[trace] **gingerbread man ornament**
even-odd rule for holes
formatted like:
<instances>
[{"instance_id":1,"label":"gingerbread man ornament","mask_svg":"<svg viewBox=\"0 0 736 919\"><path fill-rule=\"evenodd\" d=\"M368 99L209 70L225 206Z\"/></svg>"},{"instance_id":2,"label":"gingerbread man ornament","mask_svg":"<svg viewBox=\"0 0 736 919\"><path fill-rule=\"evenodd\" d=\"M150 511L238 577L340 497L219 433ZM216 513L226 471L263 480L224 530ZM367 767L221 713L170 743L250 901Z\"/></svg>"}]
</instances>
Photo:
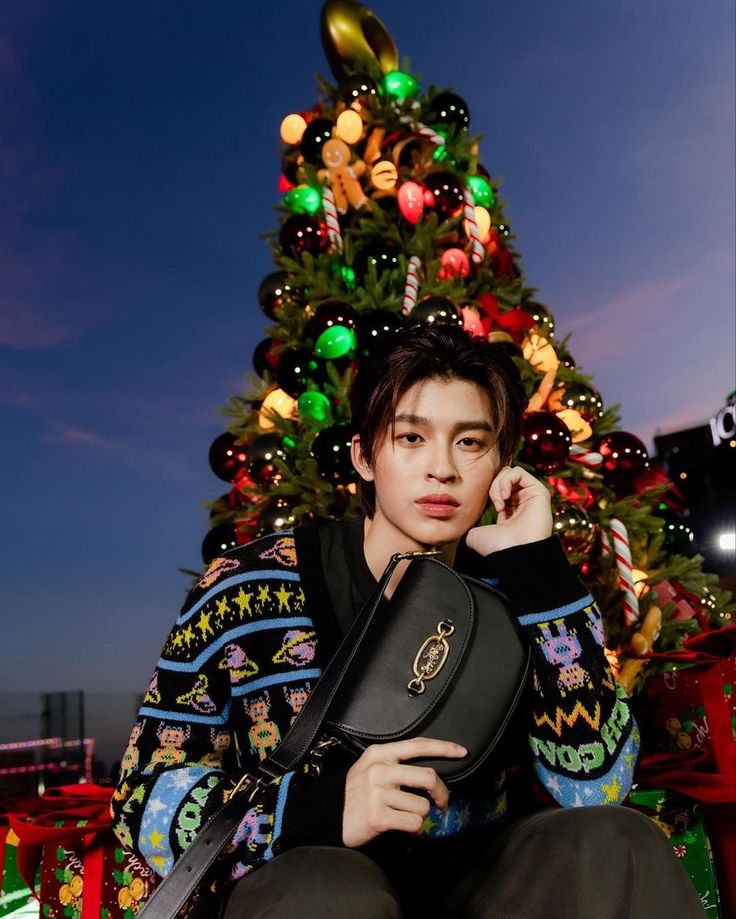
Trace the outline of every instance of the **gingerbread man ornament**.
<instances>
[{"instance_id":1,"label":"gingerbread man ornament","mask_svg":"<svg viewBox=\"0 0 736 919\"><path fill-rule=\"evenodd\" d=\"M357 178L365 172L365 163L359 160L350 165L351 153L350 148L343 140L334 137L324 143L322 149L322 160L326 168L319 172L320 178L327 178L332 190L337 210L341 213L346 213L349 205L359 209L368 201Z\"/></svg>"}]
</instances>

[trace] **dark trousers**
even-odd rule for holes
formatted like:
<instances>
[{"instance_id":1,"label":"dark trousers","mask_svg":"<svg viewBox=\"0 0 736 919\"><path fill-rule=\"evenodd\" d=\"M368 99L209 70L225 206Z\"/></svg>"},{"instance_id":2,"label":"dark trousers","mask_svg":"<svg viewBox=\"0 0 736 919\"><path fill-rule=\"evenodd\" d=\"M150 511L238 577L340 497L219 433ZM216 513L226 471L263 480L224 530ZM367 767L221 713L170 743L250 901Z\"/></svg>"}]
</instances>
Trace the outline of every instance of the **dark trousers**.
<instances>
[{"instance_id":1,"label":"dark trousers","mask_svg":"<svg viewBox=\"0 0 736 919\"><path fill-rule=\"evenodd\" d=\"M361 851L331 847L298 847L284 853L235 884L225 911L225 919L393 919L397 917L496 919L693 919L705 916L699 897L662 831L643 815L626 807L610 806L539 811L516 821L492 838L482 830L449 840L415 845L407 854L380 862Z\"/></svg>"}]
</instances>

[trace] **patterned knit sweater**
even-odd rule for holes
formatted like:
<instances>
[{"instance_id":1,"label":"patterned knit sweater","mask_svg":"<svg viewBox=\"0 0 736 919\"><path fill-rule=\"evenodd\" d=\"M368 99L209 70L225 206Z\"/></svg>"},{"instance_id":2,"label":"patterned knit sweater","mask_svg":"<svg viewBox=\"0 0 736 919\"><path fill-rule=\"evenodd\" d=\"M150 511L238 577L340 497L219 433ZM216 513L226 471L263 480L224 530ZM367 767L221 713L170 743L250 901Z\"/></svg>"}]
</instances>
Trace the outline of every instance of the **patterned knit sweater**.
<instances>
[{"instance_id":1,"label":"patterned knit sweater","mask_svg":"<svg viewBox=\"0 0 736 919\"><path fill-rule=\"evenodd\" d=\"M304 704L334 649L335 638L316 628L323 598L310 589L320 552L305 536L308 527L270 535L231 551L210 563L189 595L166 641L131 733L111 807L115 831L122 844L139 855L164 876L240 777L275 749ZM475 570L466 572L498 586L508 597L533 653L533 676L529 707L516 717L528 720L529 743L538 779L561 806L617 804L628 794L639 738L625 694L615 681L603 653L601 613L571 569L557 537L552 538L475 558ZM223 878L234 881L295 845L341 845L346 768L315 780L300 768L269 786L257 805L247 810L221 860ZM424 822L423 836L447 836L500 819L506 810L503 774L488 776L484 787L465 797L453 795L445 813L433 808Z\"/></svg>"}]
</instances>

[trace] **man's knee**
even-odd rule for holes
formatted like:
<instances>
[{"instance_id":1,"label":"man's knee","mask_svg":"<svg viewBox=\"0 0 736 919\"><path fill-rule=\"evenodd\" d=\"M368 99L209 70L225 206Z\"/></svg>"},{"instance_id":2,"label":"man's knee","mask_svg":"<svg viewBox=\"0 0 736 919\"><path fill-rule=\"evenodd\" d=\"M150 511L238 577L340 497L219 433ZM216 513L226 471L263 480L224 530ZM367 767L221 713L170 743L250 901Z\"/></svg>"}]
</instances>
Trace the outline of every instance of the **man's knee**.
<instances>
[{"instance_id":1,"label":"man's knee","mask_svg":"<svg viewBox=\"0 0 736 919\"><path fill-rule=\"evenodd\" d=\"M355 919L395 919L401 915L398 900L388 879L378 865L365 855L352 849L334 847L304 846L288 850L236 884L228 903L225 919L288 919L295 916L313 919L350 916Z\"/></svg>"}]
</instances>

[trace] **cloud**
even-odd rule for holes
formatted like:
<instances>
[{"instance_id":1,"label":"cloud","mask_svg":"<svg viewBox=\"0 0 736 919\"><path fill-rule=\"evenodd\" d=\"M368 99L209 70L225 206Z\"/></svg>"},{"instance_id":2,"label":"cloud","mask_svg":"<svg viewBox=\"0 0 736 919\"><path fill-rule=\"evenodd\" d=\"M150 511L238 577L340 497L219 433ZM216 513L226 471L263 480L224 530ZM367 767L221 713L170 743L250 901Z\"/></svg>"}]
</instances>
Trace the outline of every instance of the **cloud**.
<instances>
[{"instance_id":1,"label":"cloud","mask_svg":"<svg viewBox=\"0 0 736 919\"><path fill-rule=\"evenodd\" d=\"M117 444L109 439L92 431L63 424L58 422L53 422L50 429L41 434L40 440L45 443L83 446L108 450L117 448Z\"/></svg>"},{"instance_id":2,"label":"cloud","mask_svg":"<svg viewBox=\"0 0 736 919\"><path fill-rule=\"evenodd\" d=\"M0 296L0 345L22 349L41 349L59 345L71 339L70 330L59 318L35 308Z\"/></svg>"},{"instance_id":3,"label":"cloud","mask_svg":"<svg viewBox=\"0 0 736 919\"><path fill-rule=\"evenodd\" d=\"M630 354L632 337L638 340L656 333L661 323L666 321L675 295L689 285L693 279L683 274L678 276L671 276L636 285L618 296L584 313L565 317L565 332L572 332L572 352L583 357L585 368L599 368L603 363L614 360L619 361L622 355Z\"/></svg>"}]
</instances>

